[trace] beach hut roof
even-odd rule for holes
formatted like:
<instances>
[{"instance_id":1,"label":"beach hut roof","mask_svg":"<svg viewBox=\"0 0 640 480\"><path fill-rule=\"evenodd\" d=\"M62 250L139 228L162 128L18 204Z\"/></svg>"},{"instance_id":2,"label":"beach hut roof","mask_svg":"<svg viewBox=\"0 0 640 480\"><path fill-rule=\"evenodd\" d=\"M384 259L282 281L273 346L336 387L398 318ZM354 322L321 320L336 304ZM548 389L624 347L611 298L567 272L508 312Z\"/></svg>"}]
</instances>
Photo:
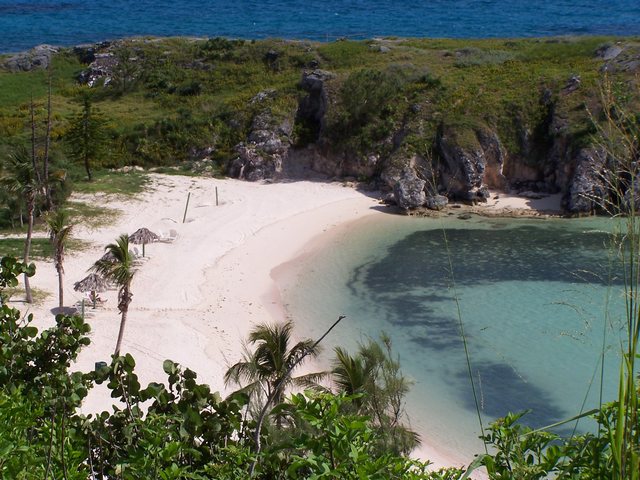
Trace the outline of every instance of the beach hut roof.
<instances>
[{"instance_id":1,"label":"beach hut roof","mask_svg":"<svg viewBox=\"0 0 640 480\"><path fill-rule=\"evenodd\" d=\"M80 281L79 281L74 284L74 290L82 292L101 292L107 290L108 285L104 278L99 275L95 273L91 273L86 277Z\"/></svg>"},{"instance_id":2,"label":"beach hut roof","mask_svg":"<svg viewBox=\"0 0 640 480\"><path fill-rule=\"evenodd\" d=\"M139 229L129 236L129 242L136 244L144 244L157 241L159 240L159 236L153 232L148 229L143 227Z\"/></svg>"}]
</instances>

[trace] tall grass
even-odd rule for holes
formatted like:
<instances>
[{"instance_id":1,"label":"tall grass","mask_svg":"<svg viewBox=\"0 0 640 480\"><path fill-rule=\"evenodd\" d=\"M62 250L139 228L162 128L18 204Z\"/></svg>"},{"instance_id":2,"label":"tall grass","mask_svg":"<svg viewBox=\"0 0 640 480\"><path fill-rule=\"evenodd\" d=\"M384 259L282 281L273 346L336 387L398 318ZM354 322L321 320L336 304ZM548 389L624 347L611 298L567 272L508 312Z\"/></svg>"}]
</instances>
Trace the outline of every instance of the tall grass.
<instances>
[{"instance_id":1,"label":"tall grass","mask_svg":"<svg viewBox=\"0 0 640 480\"><path fill-rule=\"evenodd\" d=\"M607 168L603 169L601 177L603 183L612 194L609 198L599 200L602 206L609 213L619 218L619 229L611 238L623 269L626 339L620 346L621 358L617 404L617 414L608 432L611 448L612 466L612 478L635 480L640 478L639 386L637 382L636 362L639 357L638 344L640 333L640 220L637 216L640 212L640 132L640 115L628 109L627 98L617 95L618 89L606 76L601 91L602 115L594 123L598 129L599 146L607 159Z\"/></svg>"}]
</instances>

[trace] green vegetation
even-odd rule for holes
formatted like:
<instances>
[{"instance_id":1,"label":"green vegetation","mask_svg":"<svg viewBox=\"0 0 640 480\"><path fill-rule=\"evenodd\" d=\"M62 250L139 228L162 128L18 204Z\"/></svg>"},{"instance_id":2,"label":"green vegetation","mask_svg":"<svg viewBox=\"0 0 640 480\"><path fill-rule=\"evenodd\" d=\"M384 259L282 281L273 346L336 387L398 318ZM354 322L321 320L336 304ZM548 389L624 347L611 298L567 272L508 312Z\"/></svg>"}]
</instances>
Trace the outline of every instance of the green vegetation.
<instances>
[{"instance_id":1,"label":"green vegetation","mask_svg":"<svg viewBox=\"0 0 640 480\"><path fill-rule=\"evenodd\" d=\"M53 259L53 249L49 238L34 238L32 241L31 258L38 260L43 259ZM22 238L0 238L0 251L4 254L10 256L22 256L25 240ZM84 241L76 239L71 239L67 245L67 251L81 251L88 246Z\"/></svg>"},{"instance_id":2,"label":"green vegetation","mask_svg":"<svg viewBox=\"0 0 640 480\"><path fill-rule=\"evenodd\" d=\"M401 165L414 155L440 161L433 148L442 131L454 132L462 147L478 145L477 132L494 132L508 156L531 166L545 162L556 136L566 137L569 151L591 143L595 129L586 109L599 119L601 106L598 90L604 62L597 50L620 41L636 56L637 39L598 37L558 38L513 40L385 39L323 43L281 40L250 41L215 38L204 40L170 38L121 40L104 52L112 55L111 79L99 78L92 88L78 82L79 73L88 68L69 50L55 55L51 72L38 71L15 73L0 70L0 168L24 146L42 174L39 181L49 193L35 205L35 216L63 202L72 189L82 192L135 192L143 186L140 177L105 172L129 165L158 168L162 171L223 173L237 154L236 145L246 143L257 116L268 117L272 127L291 126L290 141L298 149L315 143L322 155L364 163L355 176L374 177L390 165ZM302 72L317 69L332 72L324 86L327 94L326 114L321 121L298 115L298 106L307 93L300 86ZM0 227L16 226L26 202L0 191ZM627 89L634 81L632 72L612 68L612 80ZM573 81L577 87L568 94L562 93ZM377 158L374 168L364 159ZM639 99L632 95L630 103L637 106Z\"/></svg>"},{"instance_id":3,"label":"green vegetation","mask_svg":"<svg viewBox=\"0 0 640 480\"><path fill-rule=\"evenodd\" d=\"M81 180L74 183L73 188L75 192L88 194L101 193L131 196L141 193L148 183L148 178L145 174L133 171L127 173L103 171L99 171L94 174L92 181Z\"/></svg>"},{"instance_id":4,"label":"green vegetation","mask_svg":"<svg viewBox=\"0 0 640 480\"><path fill-rule=\"evenodd\" d=\"M35 216L63 204L74 180L76 191L88 193L133 194L145 186L145 175L94 170L91 181L84 181L86 160L98 160L97 152L69 149L68 138L78 147L78 122L86 119L87 105L79 103L88 88L76 85L75 74L84 67L68 52L54 60L50 101L47 73L0 73L0 161L5 188L0 192L2 225L28 225L27 249L23 240L1 239L0 250L25 258L24 264L7 255L0 262L0 475L4 478L67 478L176 479L299 478L462 479L482 465L493 479L638 479L640 474L640 395L637 372L640 307L640 225L637 220L638 138L637 92L628 73L613 72L603 99L599 94L602 60L594 53L608 38L468 40L395 39L324 44L271 40L253 43L241 40L126 40L113 53L119 61L111 83L94 89L93 103L104 115L99 141L104 143L96 168L134 165L183 168L206 151L219 170L223 170L237 143L245 141L256 113L267 109L274 119L294 122L298 100L305 94L298 87L302 68L322 68L336 75L328 84L329 104L321 141L336 153L392 155L397 150L427 155L439 131L451 131L462 146L474 146L480 129L494 129L511 155L525 155L522 137L527 132L539 146L550 139L551 113L565 121L564 131L578 147L581 141L598 139L612 161L607 184L620 195L604 207L616 215L629 213L611 247L626 268L627 342L623 347L618 398L587 414L597 421L596 432L564 438L548 431L532 431L518 422L522 413L508 413L483 432L487 451L467 469L427 473L425 464L405 457L418 440L402 423L403 398L409 386L387 340L365 342L354 355L338 348L331 375L333 385L319 389L320 374L297 380L314 389L299 394L288 391L294 368L319 345L309 340L289 346L291 326L261 326L252 333L244 358L230 369L225 380L238 382L242 389L225 399L197 381L196 373L165 360L166 384L140 385L131 355L119 356L131 295L132 265L125 236L107 247L114 258L99 261L94 268L119 286L120 332L111 364L89 373L70 372L71 364L88 341L89 326L81 318L57 316L57 326L40 333L5 301L23 274L26 282L35 273L28 256L53 255L49 241L31 238ZM91 418L79 414L79 407L92 385L104 383L121 406ZM112 212L75 202L69 205L73 221L99 214L106 218ZM299 126L298 147L316 140L305 125ZM267 88L276 92L258 105L252 99ZM560 94L568 86L579 86L571 95ZM526 160L539 161L535 147ZM39 193L48 188L51 199Z\"/></svg>"},{"instance_id":5,"label":"green vegetation","mask_svg":"<svg viewBox=\"0 0 640 480\"><path fill-rule=\"evenodd\" d=\"M92 106L100 111L105 123L99 134L105 142L99 159L102 167L112 167L133 164L145 166L173 166L198 157L199 150L212 149L211 157L223 169L234 154L233 146L245 140L257 106L249 101L260 91L272 90L276 93L268 102L268 109L275 117L294 121L297 105L304 93L298 86L303 69L321 68L337 75L328 88L338 95L332 98L326 124L335 126L325 133L327 144L338 150L368 151L389 148L389 135L402 128L412 130L405 148L422 150L425 143L431 144L439 125L469 124L494 128L512 153L520 152L519 130L513 124L532 131L546 121L549 107L540 100L549 89L575 134L583 135L588 122L584 107L597 101L597 85L603 60L595 54L599 47L624 39L601 37L503 40L391 39L322 43L275 40L256 41L233 40L135 39L119 42L112 52L118 62L109 85L90 88L77 84L77 74L85 67L69 51L57 56L52 69L53 147L61 156L86 157L88 150L75 140L70 150L63 140L79 137L78 122L87 116L87 105L82 102L91 96ZM0 151L24 143L29 136L29 102L33 94L37 126L44 123L47 72L12 73L0 71ZM556 95L572 76L580 77L580 91L564 99ZM626 80L630 76L619 72L616 77ZM65 165L72 172L82 165ZM314 139L303 136L301 146Z\"/></svg>"},{"instance_id":6,"label":"green vegetation","mask_svg":"<svg viewBox=\"0 0 640 480\"><path fill-rule=\"evenodd\" d=\"M246 413L249 397L241 391L223 399L206 385L198 384L196 373L169 360L163 363L167 384L152 383L143 388L135 372L135 362L131 355L114 356L111 364L88 373L69 372L71 365L82 348L89 344L89 326L79 317L57 316L56 326L41 333L5 302L6 289L15 287L20 274L34 275L34 269L4 256L0 263L0 293L2 297L0 331L0 447L0 475L4 478L57 478L84 479L92 477L128 479L166 478L175 479L225 479L250 478L249 464L254 463L253 477L292 479L312 478L433 479L460 479L463 471L454 469L433 473L426 472L427 465L402 456L378 452L378 433L370 427L368 418L355 412L351 405L359 396L312 392L289 396L269 410L270 416L284 416L287 421L263 430L261 437L265 449L257 451L253 436L255 421ZM92 386L103 382L122 406L94 417L78 414L78 408Z\"/></svg>"}]
</instances>

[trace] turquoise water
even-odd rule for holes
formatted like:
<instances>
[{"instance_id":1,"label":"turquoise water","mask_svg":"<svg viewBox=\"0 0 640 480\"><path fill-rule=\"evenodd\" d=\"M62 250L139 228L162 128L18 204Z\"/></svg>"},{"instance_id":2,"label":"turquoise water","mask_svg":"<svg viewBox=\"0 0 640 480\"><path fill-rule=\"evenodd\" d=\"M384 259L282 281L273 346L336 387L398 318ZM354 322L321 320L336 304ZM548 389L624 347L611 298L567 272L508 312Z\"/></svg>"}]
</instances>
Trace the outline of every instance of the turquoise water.
<instances>
[{"instance_id":1,"label":"turquoise water","mask_svg":"<svg viewBox=\"0 0 640 480\"><path fill-rule=\"evenodd\" d=\"M227 36L245 38L259 38L272 37L323 40L333 40L340 37L369 38L376 36L448 37L476 38L495 37L522 37L583 34L640 35L640 3L636 0L549 0L543 1L515 0L325 0L319 3L300 0L213 0L195 1L139 0L135 1L117 0L104 1L88 0L0 0L0 52L20 51L42 43L66 46L136 35L189 36Z\"/></svg>"},{"instance_id":2,"label":"turquoise water","mask_svg":"<svg viewBox=\"0 0 640 480\"><path fill-rule=\"evenodd\" d=\"M550 424L599 405L600 392L600 353L604 342L607 347L602 398L612 400L616 392L622 320L621 281L611 274L607 220L538 220L473 218L467 221L449 217L442 220L377 215L332 234L328 245L296 261L293 273L280 281L290 314L312 336L316 336L341 313L348 317L325 347L327 358L334 344L354 349L360 340L384 331L390 334L406 374L415 382L407 407L413 425L444 449L464 453L467 459L482 450L482 444L477 438L480 432L462 344L455 297L457 296L469 347L473 376L479 399L484 424L508 412L532 409L523 421L535 428ZM567 425L559 433L569 433L574 425ZM583 420L578 430L590 428Z\"/></svg>"}]
</instances>

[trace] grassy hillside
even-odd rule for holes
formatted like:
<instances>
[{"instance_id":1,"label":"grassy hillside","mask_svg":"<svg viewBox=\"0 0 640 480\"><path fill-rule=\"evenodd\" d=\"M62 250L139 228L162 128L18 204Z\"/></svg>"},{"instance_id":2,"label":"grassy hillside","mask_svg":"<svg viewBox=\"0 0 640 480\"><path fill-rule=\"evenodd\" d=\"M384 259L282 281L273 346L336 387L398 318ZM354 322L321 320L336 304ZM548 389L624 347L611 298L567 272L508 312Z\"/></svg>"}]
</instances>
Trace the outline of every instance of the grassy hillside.
<instances>
[{"instance_id":1,"label":"grassy hillside","mask_svg":"<svg viewBox=\"0 0 640 480\"><path fill-rule=\"evenodd\" d=\"M546 141L551 114L563 119L573 142L579 142L593 131L586 107L597 113L604 60L598 53L617 43L633 46L630 51L638 53L639 39L598 37L565 37L538 39L497 39L475 40L389 38L364 41L340 41L329 43L275 40L253 41L220 39L138 38L117 42L104 51L121 60L108 84L89 87L78 82L78 75L87 68L72 49L62 51L53 58L51 73L53 122L52 149L54 162L73 181L83 177L81 166L70 161L68 135L71 119L81 111L83 96L90 95L94 105L106 121L107 145L98 166L115 167L126 165L169 166L209 157L215 169L223 172L238 143L246 141L255 113L266 106L251 101L259 92L271 91L267 107L271 117L293 123L292 143L298 148L322 139L323 148L334 153L365 156L372 152L385 159L400 150L404 156L428 151L442 125L457 127L457 141L463 145L477 141L471 132L486 127L494 130L511 155L521 155L523 134L535 144ZM46 121L47 72L41 70L15 73L0 69L0 160L20 145L30 144L30 100L34 101L38 143L42 149ZM321 137L295 115L299 102L307 94L299 86L303 70L323 69L336 75L327 85L329 105ZM633 69L613 68L610 76L628 102L638 102L627 94L630 84L636 81ZM578 88L570 95L561 94L574 78ZM535 155L527 151L528 161L537 161Z\"/></svg>"}]
</instances>

